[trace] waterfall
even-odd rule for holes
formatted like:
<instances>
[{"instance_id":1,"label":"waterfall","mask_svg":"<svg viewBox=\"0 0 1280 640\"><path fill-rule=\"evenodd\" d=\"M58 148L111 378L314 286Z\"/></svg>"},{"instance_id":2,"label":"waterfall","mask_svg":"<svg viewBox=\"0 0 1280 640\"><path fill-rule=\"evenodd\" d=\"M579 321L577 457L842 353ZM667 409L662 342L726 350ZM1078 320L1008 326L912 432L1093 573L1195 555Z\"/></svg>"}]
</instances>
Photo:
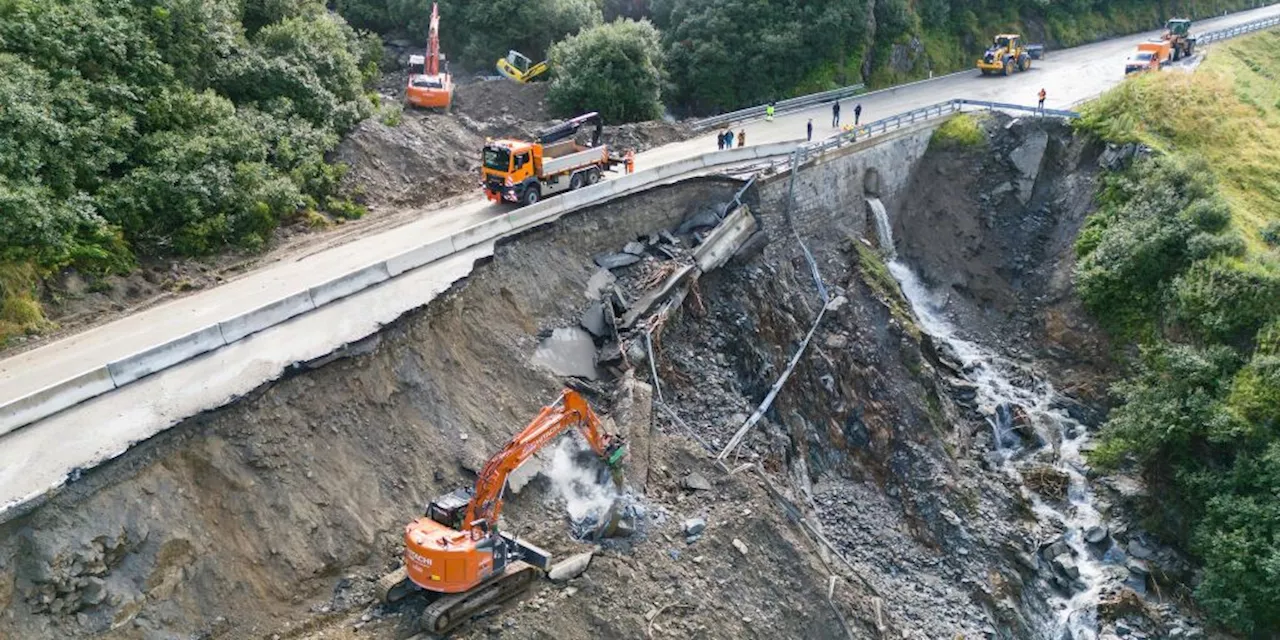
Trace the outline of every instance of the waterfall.
<instances>
[{"instance_id":1,"label":"waterfall","mask_svg":"<svg viewBox=\"0 0 1280 640\"><path fill-rule=\"evenodd\" d=\"M882 202L877 198L866 198L866 203L874 216L877 235L881 251L892 260L896 259L896 249L894 244L891 226L886 209Z\"/></svg>"},{"instance_id":2,"label":"waterfall","mask_svg":"<svg viewBox=\"0 0 1280 640\"><path fill-rule=\"evenodd\" d=\"M1038 433L1040 427L1057 431L1061 438L1054 466L1067 476L1069 484L1065 504L1055 506L1028 490L1037 518L1049 529L1059 525L1064 532L1063 542L1070 548L1079 576L1070 585L1069 596L1054 596L1049 603L1055 619L1044 621L1043 637L1058 640L1097 640L1096 607L1110 567L1102 565L1100 550L1087 546L1084 533L1103 522L1084 474L1087 466L1081 447L1090 439L1086 429L1060 408L1057 393L1046 379L1029 371L1026 366L995 354L981 345L959 337L949 320L942 315L942 305L909 267L894 257L891 233L883 205L876 199L866 200L875 216L882 247L889 247L889 269L913 309L922 329L955 353L969 382L977 386L977 406L993 427L995 458L1001 469L1021 483L1022 478L1012 459L1020 452L1028 454L1052 445L1053 440ZM1020 429L1035 436L1024 442L1014 433L1017 419L1023 421ZM1056 570L1048 562L1051 575Z\"/></svg>"}]
</instances>

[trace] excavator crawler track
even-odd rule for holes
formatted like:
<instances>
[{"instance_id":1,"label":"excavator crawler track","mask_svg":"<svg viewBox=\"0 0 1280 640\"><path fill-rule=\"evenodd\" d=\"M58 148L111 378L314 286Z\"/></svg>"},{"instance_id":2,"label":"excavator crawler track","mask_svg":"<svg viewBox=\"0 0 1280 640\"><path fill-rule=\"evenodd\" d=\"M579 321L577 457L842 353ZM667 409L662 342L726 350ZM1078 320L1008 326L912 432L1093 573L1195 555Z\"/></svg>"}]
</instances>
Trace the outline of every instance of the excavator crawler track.
<instances>
[{"instance_id":1,"label":"excavator crawler track","mask_svg":"<svg viewBox=\"0 0 1280 640\"><path fill-rule=\"evenodd\" d=\"M422 630L437 635L443 634L465 622L488 606L502 602L520 593L532 583L539 573L535 567L526 563L517 561L510 564L502 575L476 588L464 593L444 595L427 606L423 611L420 624Z\"/></svg>"},{"instance_id":2,"label":"excavator crawler track","mask_svg":"<svg viewBox=\"0 0 1280 640\"><path fill-rule=\"evenodd\" d=\"M404 598L415 590L415 586L409 581L406 568L402 566L396 570L380 578L376 585L376 594L379 601L385 604L395 602Z\"/></svg>"}]
</instances>

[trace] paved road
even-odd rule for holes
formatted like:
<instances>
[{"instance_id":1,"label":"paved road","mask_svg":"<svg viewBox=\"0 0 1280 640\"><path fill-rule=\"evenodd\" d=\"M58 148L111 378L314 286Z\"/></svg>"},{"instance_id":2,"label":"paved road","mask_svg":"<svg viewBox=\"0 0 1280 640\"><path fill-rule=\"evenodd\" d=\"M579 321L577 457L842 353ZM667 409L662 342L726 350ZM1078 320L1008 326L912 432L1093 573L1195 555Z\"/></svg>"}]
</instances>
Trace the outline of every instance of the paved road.
<instances>
[{"instance_id":1,"label":"paved road","mask_svg":"<svg viewBox=\"0 0 1280 640\"><path fill-rule=\"evenodd\" d=\"M453 208L428 212L420 220L294 261L272 264L227 284L165 304L0 361L0 403L10 401L60 381L262 305L496 215L500 209L479 199ZM1157 34L1148 33L1051 53L1028 72L1008 77L982 77L975 72L949 76L872 94L856 99L864 106L863 120L871 120L955 97L1031 104L1042 86L1048 93L1047 107L1063 108L1095 95L1123 79L1122 61L1134 44ZM806 111L780 116L773 122L745 123L748 144L778 142L802 138L807 120L813 118L816 138L834 134L837 130L830 126L830 106L824 105ZM714 132L704 136L639 154L636 166L649 168L716 149ZM1280 14L1280 4L1195 24L1196 31L1206 31ZM852 119L852 100L842 105L845 121Z\"/></svg>"}]
</instances>

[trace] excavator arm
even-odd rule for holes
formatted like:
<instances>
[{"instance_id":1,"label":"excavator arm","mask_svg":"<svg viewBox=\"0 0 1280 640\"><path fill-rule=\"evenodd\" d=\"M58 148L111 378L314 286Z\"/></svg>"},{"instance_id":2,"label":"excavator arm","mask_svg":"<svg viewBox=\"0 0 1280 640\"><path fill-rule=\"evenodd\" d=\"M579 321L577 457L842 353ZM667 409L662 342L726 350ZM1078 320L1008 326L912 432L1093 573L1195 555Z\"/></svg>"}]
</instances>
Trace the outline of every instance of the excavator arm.
<instances>
[{"instance_id":1,"label":"excavator arm","mask_svg":"<svg viewBox=\"0 0 1280 640\"><path fill-rule=\"evenodd\" d=\"M573 390L565 389L555 403L542 409L538 416L520 433L510 440L504 448L488 460L478 477L473 497L468 506L464 526L473 530L479 526L489 530L496 523L503 505L502 496L509 475L544 446L570 427L577 427L595 453L603 458L611 467L617 463L625 453L624 442L620 436L612 436L601 431L599 419L582 396Z\"/></svg>"}]
</instances>

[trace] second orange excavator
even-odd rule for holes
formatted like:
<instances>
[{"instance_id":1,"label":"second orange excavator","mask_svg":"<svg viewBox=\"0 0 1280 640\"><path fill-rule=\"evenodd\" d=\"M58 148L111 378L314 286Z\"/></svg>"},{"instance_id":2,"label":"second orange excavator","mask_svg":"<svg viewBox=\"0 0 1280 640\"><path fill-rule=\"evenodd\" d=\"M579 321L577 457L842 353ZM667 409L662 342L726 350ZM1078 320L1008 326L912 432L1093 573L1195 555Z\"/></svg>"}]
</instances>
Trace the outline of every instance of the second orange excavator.
<instances>
[{"instance_id":1,"label":"second orange excavator","mask_svg":"<svg viewBox=\"0 0 1280 640\"><path fill-rule=\"evenodd\" d=\"M537 547L497 531L508 476L543 447L569 428L576 426L592 449L616 475L626 450L623 437L603 432L599 419L581 395L566 388L555 403L542 409L535 419L484 464L473 489L460 489L431 501L424 516L406 525L404 532L404 566L379 581L379 596L385 603L401 599L416 588L427 591L434 599L422 613L422 630L439 635L466 621L481 609L516 595L550 564L550 555Z\"/></svg>"},{"instance_id":2,"label":"second orange excavator","mask_svg":"<svg viewBox=\"0 0 1280 640\"><path fill-rule=\"evenodd\" d=\"M433 3L431 19L429 25L429 35L426 56L411 55L409 61L410 70L405 99L412 105L424 108L449 109L453 91L453 82L450 72L441 69L442 62L446 62L444 56L440 51L439 36L439 16L438 5Z\"/></svg>"}]
</instances>

